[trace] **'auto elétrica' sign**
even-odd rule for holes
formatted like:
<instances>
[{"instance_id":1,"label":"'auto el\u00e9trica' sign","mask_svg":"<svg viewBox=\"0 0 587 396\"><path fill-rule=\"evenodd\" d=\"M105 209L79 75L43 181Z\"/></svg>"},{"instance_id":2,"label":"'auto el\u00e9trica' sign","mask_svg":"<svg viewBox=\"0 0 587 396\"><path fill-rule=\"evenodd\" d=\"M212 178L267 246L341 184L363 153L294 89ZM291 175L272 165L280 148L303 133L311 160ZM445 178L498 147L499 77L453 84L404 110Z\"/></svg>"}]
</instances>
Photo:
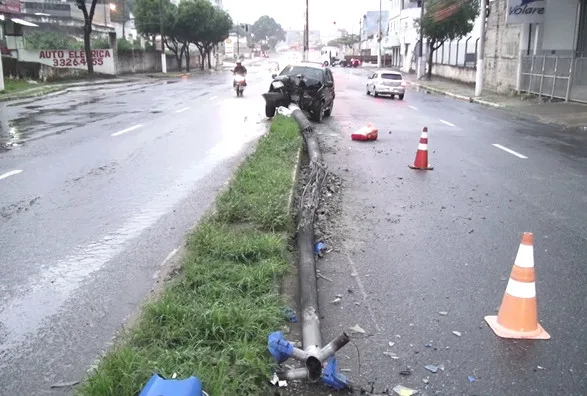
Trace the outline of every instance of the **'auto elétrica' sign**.
<instances>
[{"instance_id":1,"label":"'auto el\u00e9trica' sign","mask_svg":"<svg viewBox=\"0 0 587 396\"><path fill-rule=\"evenodd\" d=\"M52 67L61 68L87 69L87 60L84 50L19 50L18 57L21 61L41 63ZM112 49L96 49L92 51L92 62L95 72L107 74L115 74L115 67Z\"/></svg>"},{"instance_id":2,"label":"'auto el\u00e9trica' sign","mask_svg":"<svg viewBox=\"0 0 587 396\"><path fill-rule=\"evenodd\" d=\"M507 0L507 6L506 23L509 24L536 23L543 23L544 19L546 4L546 0Z\"/></svg>"}]
</instances>

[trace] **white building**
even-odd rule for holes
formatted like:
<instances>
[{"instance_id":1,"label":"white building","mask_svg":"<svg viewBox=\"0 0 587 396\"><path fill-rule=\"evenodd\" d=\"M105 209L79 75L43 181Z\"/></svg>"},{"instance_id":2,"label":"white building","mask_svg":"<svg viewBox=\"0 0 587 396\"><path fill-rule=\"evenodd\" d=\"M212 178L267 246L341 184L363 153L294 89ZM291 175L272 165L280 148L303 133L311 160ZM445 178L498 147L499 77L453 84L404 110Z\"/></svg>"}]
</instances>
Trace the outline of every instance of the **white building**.
<instances>
[{"instance_id":1,"label":"white building","mask_svg":"<svg viewBox=\"0 0 587 396\"><path fill-rule=\"evenodd\" d=\"M399 68L404 72L408 72L412 71L412 61L418 54L418 45L419 39L418 30L415 24L416 19L420 18L421 14L420 1L400 0L390 0L389 38L385 46L386 50L390 51L392 58L392 65Z\"/></svg>"}]
</instances>

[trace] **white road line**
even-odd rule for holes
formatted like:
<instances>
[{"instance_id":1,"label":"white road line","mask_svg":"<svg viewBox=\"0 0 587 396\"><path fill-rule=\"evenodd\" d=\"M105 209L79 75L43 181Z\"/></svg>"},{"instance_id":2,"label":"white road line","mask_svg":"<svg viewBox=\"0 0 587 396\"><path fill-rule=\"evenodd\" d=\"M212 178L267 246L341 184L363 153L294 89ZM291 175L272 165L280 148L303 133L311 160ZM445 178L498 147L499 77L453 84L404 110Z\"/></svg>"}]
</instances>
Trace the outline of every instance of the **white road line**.
<instances>
[{"instance_id":1,"label":"white road line","mask_svg":"<svg viewBox=\"0 0 587 396\"><path fill-rule=\"evenodd\" d=\"M127 128L118 132L112 134L111 136L118 136L134 130L139 128L143 126L142 124L137 124L137 125Z\"/></svg>"},{"instance_id":2,"label":"white road line","mask_svg":"<svg viewBox=\"0 0 587 396\"><path fill-rule=\"evenodd\" d=\"M7 178L14 175L18 174L22 172L22 170L13 170L11 171L10 171L0 175L0 180Z\"/></svg>"},{"instance_id":3,"label":"white road line","mask_svg":"<svg viewBox=\"0 0 587 396\"><path fill-rule=\"evenodd\" d=\"M526 159L529 158L517 152L510 149L499 144L493 144L493 146L498 148L509 153L522 159Z\"/></svg>"},{"instance_id":4,"label":"white road line","mask_svg":"<svg viewBox=\"0 0 587 396\"><path fill-rule=\"evenodd\" d=\"M176 111L176 113L180 113L189 109L189 107L185 107L185 108L180 109Z\"/></svg>"},{"instance_id":5,"label":"white road line","mask_svg":"<svg viewBox=\"0 0 587 396\"><path fill-rule=\"evenodd\" d=\"M440 119L440 123L441 122L449 126L454 127L455 127L455 125L447 121Z\"/></svg>"},{"instance_id":6,"label":"white road line","mask_svg":"<svg viewBox=\"0 0 587 396\"><path fill-rule=\"evenodd\" d=\"M409 104L409 108L410 108L414 110L418 110L418 108L414 106L410 105Z\"/></svg>"},{"instance_id":7,"label":"white road line","mask_svg":"<svg viewBox=\"0 0 587 396\"><path fill-rule=\"evenodd\" d=\"M218 98L218 96L214 96L209 99L210 101L214 100Z\"/></svg>"}]
</instances>

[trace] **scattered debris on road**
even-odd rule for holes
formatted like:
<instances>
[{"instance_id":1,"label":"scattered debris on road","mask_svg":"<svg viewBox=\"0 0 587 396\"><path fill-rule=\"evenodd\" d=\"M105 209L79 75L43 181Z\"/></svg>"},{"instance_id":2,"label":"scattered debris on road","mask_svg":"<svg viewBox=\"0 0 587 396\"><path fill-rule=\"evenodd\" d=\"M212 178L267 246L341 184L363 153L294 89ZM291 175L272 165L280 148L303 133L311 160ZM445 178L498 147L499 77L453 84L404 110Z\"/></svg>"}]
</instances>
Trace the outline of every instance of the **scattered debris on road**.
<instances>
[{"instance_id":1,"label":"scattered debris on road","mask_svg":"<svg viewBox=\"0 0 587 396\"><path fill-rule=\"evenodd\" d=\"M365 334L365 330L362 328L357 324L356 325L350 328L351 332L362 334Z\"/></svg>"},{"instance_id":2,"label":"scattered debris on road","mask_svg":"<svg viewBox=\"0 0 587 396\"><path fill-rule=\"evenodd\" d=\"M433 373L437 373L438 371L438 366L432 365L427 365L426 364L425 369Z\"/></svg>"},{"instance_id":3,"label":"scattered debris on road","mask_svg":"<svg viewBox=\"0 0 587 396\"><path fill-rule=\"evenodd\" d=\"M453 334L458 337L461 337L462 333L458 331L452 331Z\"/></svg>"},{"instance_id":4,"label":"scattered debris on road","mask_svg":"<svg viewBox=\"0 0 587 396\"><path fill-rule=\"evenodd\" d=\"M357 131L351 135L351 139L355 141L373 141L377 140L378 136L378 130L373 124L369 123L367 125L361 128Z\"/></svg>"},{"instance_id":5,"label":"scattered debris on road","mask_svg":"<svg viewBox=\"0 0 587 396\"><path fill-rule=\"evenodd\" d=\"M397 394L401 396L411 396L416 394L420 391L414 389L408 388L401 385L398 385L392 389Z\"/></svg>"}]
</instances>

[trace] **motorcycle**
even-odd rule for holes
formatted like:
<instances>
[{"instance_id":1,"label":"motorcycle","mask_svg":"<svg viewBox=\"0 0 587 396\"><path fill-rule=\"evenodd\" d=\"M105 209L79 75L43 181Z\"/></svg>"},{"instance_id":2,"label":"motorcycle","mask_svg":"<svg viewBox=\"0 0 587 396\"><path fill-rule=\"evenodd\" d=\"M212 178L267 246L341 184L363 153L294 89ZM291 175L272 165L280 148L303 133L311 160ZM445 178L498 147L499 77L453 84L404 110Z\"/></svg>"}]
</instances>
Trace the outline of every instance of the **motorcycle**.
<instances>
[{"instance_id":1,"label":"motorcycle","mask_svg":"<svg viewBox=\"0 0 587 396\"><path fill-rule=\"evenodd\" d=\"M246 77L243 75L235 75L234 78L234 83L233 83L235 91L236 91L237 97L242 96L243 96L243 93L246 86Z\"/></svg>"}]
</instances>

